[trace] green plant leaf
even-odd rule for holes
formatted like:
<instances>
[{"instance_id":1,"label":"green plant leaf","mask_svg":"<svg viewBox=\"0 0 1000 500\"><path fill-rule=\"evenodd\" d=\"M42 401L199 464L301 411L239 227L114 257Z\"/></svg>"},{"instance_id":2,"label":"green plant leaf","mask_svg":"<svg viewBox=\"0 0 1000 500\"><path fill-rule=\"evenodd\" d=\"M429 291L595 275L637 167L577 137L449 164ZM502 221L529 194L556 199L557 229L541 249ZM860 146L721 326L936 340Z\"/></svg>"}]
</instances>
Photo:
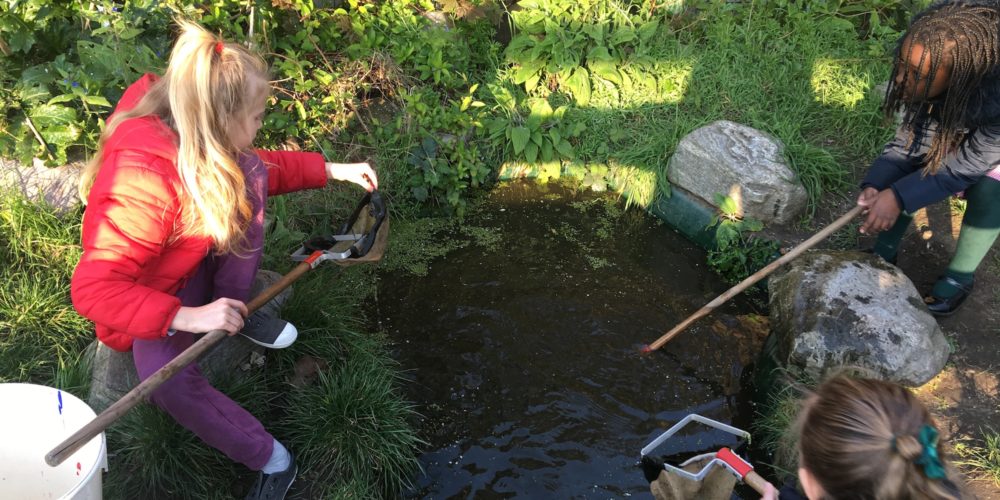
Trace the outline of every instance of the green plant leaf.
<instances>
[{"instance_id":1,"label":"green plant leaf","mask_svg":"<svg viewBox=\"0 0 1000 500\"><path fill-rule=\"evenodd\" d=\"M530 110L532 114L537 116L544 120L550 118L553 114L553 109L547 100L542 98L532 99L530 106Z\"/></svg>"},{"instance_id":2,"label":"green plant leaf","mask_svg":"<svg viewBox=\"0 0 1000 500\"><path fill-rule=\"evenodd\" d=\"M541 130L536 129L532 131L531 136L531 141L537 145L540 146L542 145L543 137Z\"/></svg>"},{"instance_id":3,"label":"green plant leaf","mask_svg":"<svg viewBox=\"0 0 1000 500\"><path fill-rule=\"evenodd\" d=\"M613 59L609 52L607 47L602 45L598 45L593 48L588 53L586 59L591 62L596 61L613 61Z\"/></svg>"},{"instance_id":4,"label":"green plant leaf","mask_svg":"<svg viewBox=\"0 0 1000 500\"><path fill-rule=\"evenodd\" d=\"M519 84L527 82L530 78L537 77L542 65L540 64L524 64L515 71L511 77L513 82Z\"/></svg>"},{"instance_id":5,"label":"green plant leaf","mask_svg":"<svg viewBox=\"0 0 1000 500\"><path fill-rule=\"evenodd\" d=\"M535 75L527 79L524 83L526 92L532 92L537 86L537 85L540 80L541 74L537 72Z\"/></svg>"},{"instance_id":6,"label":"green plant leaf","mask_svg":"<svg viewBox=\"0 0 1000 500\"><path fill-rule=\"evenodd\" d=\"M112 107L111 103L103 96L88 95L83 98L88 104L105 107Z\"/></svg>"},{"instance_id":7,"label":"green plant leaf","mask_svg":"<svg viewBox=\"0 0 1000 500\"><path fill-rule=\"evenodd\" d=\"M51 105L47 104L35 107L31 110L30 115L36 127L49 127L69 125L73 123L77 120L76 110L65 106Z\"/></svg>"},{"instance_id":8,"label":"green plant leaf","mask_svg":"<svg viewBox=\"0 0 1000 500\"><path fill-rule=\"evenodd\" d=\"M528 128L521 126L517 127L514 127L511 132L511 139L514 149L514 154L520 154L527 146L531 137L531 133Z\"/></svg>"},{"instance_id":9,"label":"green plant leaf","mask_svg":"<svg viewBox=\"0 0 1000 500\"><path fill-rule=\"evenodd\" d=\"M585 68L579 67L574 70L572 74L565 82L570 91L576 99L577 103L582 106L588 105L591 97L591 87L589 77L589 73Z\"/></svg>"},{"instance_id":10,"label":"green plant leaf","mask_svg":"<svg viewBox=\"0 0 1000 500\"><path fill-rule=\"evenodd\" d=\"M549 140L544 140L541 145L541 158L543 162L550 162L553 158L553 143Z\"/></svg>"},{"instance_id":11,"label":"green plant leaf","mask_svg":"<svg viewBox=\"0 0 1000 500\"><path fill-rule=\"evenodd\" d=\"M608 41L610 45L617 45L634 40L636 37L635 30L628 27L620 27L610 35Z\"/></svg>"},{"instance_id":12,"label":"green plant leaf","mask_svg":"<svg viewBox=\"0 0 1000 500\"><path fill-rule=\"evenodd\" d=\"M125 40L129 40L134 38L143 32L143 30L139 28L126 28L119 36L120 39Z\"/></svg>"},{"instance_id":13,"label":"green plant leaf","mask_svg":"<svg viewBox=\"0 0 1000 500\"><path fill-rule=\"evenodd\" d=\"M765 227L762 221L752 218L744 218L742 229L753 232L761 231Z\"/></svg>"},{"instance_id":14,"label":"green plant leaf","mask_svg":"<svg viewBox=\"0 0 1000 500\"><path fill-rule=\"evenodd\" d=\"M638 33L639 37L642 42L647 42L654 35L656 31L659 26L659 19L653 19L643 23L639 28Z\"/></svg>"},{"instance_id":15,"label":"green plant leaf","mask_svg":"<svg viewBox=\"0 0 1000 500\"><path fill-rule=\"evenodd\" d=\"M715 195L715 200L719 210L725 217L732 218L738 213L739 208L735 200L728 196L717 193Z\"/></svg>"},{"instance_id":16,"label":"green plant leaf","mask_svg":"<svg viewBox=\"0 0 1000 500\"><path fill-rule=\"evenodd\" d=\"M74 100L76 96L72 94L63 94L53 97L46 103L50 105L67 102Z\"/></svg>"},{"instance_id":17,"label":"green plant leaf","mask_svg":"<svg viewBox=\"0 0 1000 500\"><path fill-rule=\"evenodd\" d=\"M565 140L561 140L555 144L555 148L563 158L574 159L575 154L574 150L572 146L569 142Z\"/></svg>"},{"instance_id":18,"label":"green plant leaf","mask_svg":"<svg viewBox=\"0 0 1000 500\"><path fill-rule=\"evenodd\" d=\"M595 75L620 86L622 82L622 77L617 67L613 61L597 59L588 62L588 66Z\"/></svg>"},{"instance_id":19,"label":"green plant leaf","mask_svg":"<svg viewBox=\"0 0 1000 500\"><path fill-rule=\"evenodd\" d=\"M589 23L583 26L583 31L595 41L598 45L602 45L604 41L604 26L599 24L589 24Z\"/></svg>"},{"instance_id":20,"label":"green plant leaf","mask_svg":"<svg viewBox=\"0 0 1000 500\"><path fill-rule=\"evenodd\" d=\"M526 159L528 163L534 163L537 159L539 151L539 147L534 143L528 143L524 150Z\"/></svg>"}]
</instances>

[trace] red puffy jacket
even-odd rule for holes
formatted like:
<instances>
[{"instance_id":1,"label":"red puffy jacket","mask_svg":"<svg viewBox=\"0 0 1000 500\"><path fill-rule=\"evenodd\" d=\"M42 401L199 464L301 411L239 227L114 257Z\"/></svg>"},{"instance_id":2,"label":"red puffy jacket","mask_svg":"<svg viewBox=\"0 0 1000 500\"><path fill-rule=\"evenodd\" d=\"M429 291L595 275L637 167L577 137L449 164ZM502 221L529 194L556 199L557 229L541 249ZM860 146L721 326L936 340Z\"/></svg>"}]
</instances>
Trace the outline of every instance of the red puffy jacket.
<instances>
[{"instance_id":1,"label":"red puffy jacket","mask_svg":"<svg viewBox=\"0 0 1000 500\"><path fill-rule=\"evenodd\" d=\"M104 144L101 168L89 193L82 229L83 254L71 280L71 297L77 312L94 322L98 338L112 348L124 352L131 348L133 338L153 339L163 337L181 305L175 294L193 274L213 246L209 236L181 236L184 210L178 194L184 190L175 165L177 136L157 117L143 117L122 122ZM318 153L257 151L268 168L268 195L324 186L327 181L324 158ZM155 75L146 75L127 89L115 112L132 108L156 80Z\"/></svg>"}]
</instances>

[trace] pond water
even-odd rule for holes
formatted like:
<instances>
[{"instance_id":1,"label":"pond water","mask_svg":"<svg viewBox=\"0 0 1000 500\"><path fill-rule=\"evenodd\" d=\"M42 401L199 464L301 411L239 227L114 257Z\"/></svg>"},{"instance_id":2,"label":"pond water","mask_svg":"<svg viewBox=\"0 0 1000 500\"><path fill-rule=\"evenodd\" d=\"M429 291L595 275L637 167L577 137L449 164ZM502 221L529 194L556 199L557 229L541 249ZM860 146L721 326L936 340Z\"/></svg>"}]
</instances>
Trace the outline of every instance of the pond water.
<instances>
[{"instance_id":1,"label":"pond water","mask_svg":"<svg viewBox=\"0 0 1000 500\"><path fill-rule=\"evenodd\" d=\"M414 479L413 498L605 498L649 494L639 463L640 449L674 423L692 412L748 430L748 415L740 391L740 375L760 342L752 306L740 297L695 324L658 352L642 356L639 350L729 287L705 267L705 252L639 209L624 210L624 202L596 194L552 185L519 182L496 190L464 223L496 238L485 243L472 243L432 262L427 276L383 275L379 284L377 319L392 341L394 354L409 380L405 391L423 416L419 431L428 443L419 459L425 472ZM670 440L655 451L663 455L702 452L737 443L728 436L699 426Z\"/></svg>"}]
</instances>

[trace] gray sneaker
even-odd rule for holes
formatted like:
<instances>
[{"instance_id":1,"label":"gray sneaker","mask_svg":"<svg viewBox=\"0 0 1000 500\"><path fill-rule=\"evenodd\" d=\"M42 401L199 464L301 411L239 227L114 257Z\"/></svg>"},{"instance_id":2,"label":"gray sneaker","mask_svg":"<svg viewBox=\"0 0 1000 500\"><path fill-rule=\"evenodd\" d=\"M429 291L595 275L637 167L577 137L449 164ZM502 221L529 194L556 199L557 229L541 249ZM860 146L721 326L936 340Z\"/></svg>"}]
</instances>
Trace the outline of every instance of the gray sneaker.
<instances>
[{"instance_id":1,"label":"gray sneaker","mask_svg":"<svg viewBox=\"0 0 1000 500\"><path fill-rule=\"evenodd\" d=\"M245 499L247 500L280 500L284 499L297 474L297 466L293 455L291 458L288 468L283 471L270 474L259 472L255 483Z\"/></svg>"},{"instance_id":2,"label":"gray sneaker","mask_svg":"<svg viewBox=\"0 0 1000 500\"><path fill-rule=\"evenodd\" d=\"M269 348L278 349L290 346L297 338L297 328L279 317L281 308L291 294L291 285L275 297L263 305L246 319L244 327L240 333L247 338L257 344ZM255 297L268 287L283 277L277 272L262 269L257 272L251 291L251 296Z\"/></svg>"},{"instance_id":3,"label":"gray sneaker","mask_svg":"<svg viewBox=\"0 0 1000 500\"><path fill-rule=\"evenodd\" d=\"M290 323L275 316L268 314L262 310L258 310L247 318L240 334L257 344L268 348L279 349L290 346L297 338L298 332L295 326Z\"/></svg>"}]
</instances>

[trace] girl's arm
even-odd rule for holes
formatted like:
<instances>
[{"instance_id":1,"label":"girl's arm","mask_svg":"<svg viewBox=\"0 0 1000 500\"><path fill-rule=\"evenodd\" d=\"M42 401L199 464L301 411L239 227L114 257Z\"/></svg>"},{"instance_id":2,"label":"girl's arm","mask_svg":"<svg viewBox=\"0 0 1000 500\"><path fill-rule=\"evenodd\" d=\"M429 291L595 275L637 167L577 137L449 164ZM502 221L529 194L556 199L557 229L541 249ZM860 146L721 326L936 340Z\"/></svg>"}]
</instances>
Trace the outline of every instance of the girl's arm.
<instances>
[{"instance_id":1,"label":"girl's arm","mask_svg":"<svg viewBox=\"0 0 1000 500\"><path fill-rule=\"evenodd\" d=\"M298 190L323 187L329 179L353 182L370 191L378 187L377 176L368 163L340 163L326 162L321 154L307 152L271 151L257 150L256 152L268 168L268 195L282 194Z\"/></svg>"},{"instance_id":2,"label":"girl's arm","mask_svg":"<svg viewBox=\"0 0 1000 500\"><path fill-rule=\"evenodd\" d=\"M916 132L911 146L909 133L902 129L898 130L896 136L885 148L882 154L875 160L861 185L863 189L874 188L881 192L890 188L895 196L900 209L911 213L921 208L963 191L980 180L987 172L1000 165L1000 126L987 126L978 128L966 137L956 150L948 156L935 174L926 176L923 171L923 161L936 129L936 122L931 122Z\"/></svg>"},{"instance_id":3,"label":"girl's arm","mask_svg":"<svg viewBox=\"0 0 1000 500\"><path fill-rule=\"evenodd\" d=\"M921 158L922 154L918 153L911 153L909 148L910 140L908 131L901 127L897 129L895 137L883 147L883 152L873 162L861 184L861 189L873 188L879 191L886 189L895 181L920 170L922 166Z\"/></svg>"},{"instance_id":4,"label":"girl's arm","mask_svg":"<svg viewBox=\"0 0 1000 500\"><path fill-rule=\"evenodd\" d=\"M325 186L328 181L324 157L320 154L308 152L273 151L255 150L268 169L268 195L278 195L305 189L319 188Z\"/></svg>"},{"instance_id":5,"label":"girl's arm","mask_svg":"<svg viewBox=\"0 0 1000 500\"><path fill-rule=\"evenodd\" d=\"M177 297L143 285L144 281L157 278L143 275L143 270L148 263L158 258L172 231L178 208L173 187L153 169L147 168L150 158L123 151L111 160L115 165L106 165L99 174L90 192L83 222L82 237L83 254L71 280L71 295L74 306L81 315L103 326L141 338L157 338L164 335L181 304Z\"/></svg>"},{"instance_id":6,"label":"girl's arm","mask_svg":"<svg viewBox=\"0 0 1000 500\"><path fill-rule=\"evenodd\" d=\"M909 213L965 190L981 180L983 176L1000 165L1000 126L986 126L977 129L967 136L955 151L947 156L936 173L932 175L926 175L918 171L895 181L892 186L900 202L901 208Z\"/></svg>"}]
</instances>

